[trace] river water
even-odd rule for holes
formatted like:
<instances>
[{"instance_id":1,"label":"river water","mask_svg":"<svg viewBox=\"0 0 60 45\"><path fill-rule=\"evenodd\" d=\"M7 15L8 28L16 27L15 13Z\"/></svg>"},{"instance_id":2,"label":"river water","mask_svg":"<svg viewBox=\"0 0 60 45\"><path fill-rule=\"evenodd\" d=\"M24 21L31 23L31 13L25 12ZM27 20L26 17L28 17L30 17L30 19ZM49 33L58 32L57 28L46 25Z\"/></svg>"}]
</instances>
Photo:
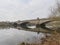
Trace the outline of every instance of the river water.
<instances>
[{"instance_id":1,"label":"river water","mask_svg":"<svg viewBox=\"0 0 60 45\"><path fill-rule=\"evenodd\" d=\"M22 30L20 30L12 28L1 28L0 31L0 45L16 45L22 42L34 43L39 41L42 37L46 37L45 36L43 33L37 34L37 32L33 32Z\"/></svg>"}]
</instances>

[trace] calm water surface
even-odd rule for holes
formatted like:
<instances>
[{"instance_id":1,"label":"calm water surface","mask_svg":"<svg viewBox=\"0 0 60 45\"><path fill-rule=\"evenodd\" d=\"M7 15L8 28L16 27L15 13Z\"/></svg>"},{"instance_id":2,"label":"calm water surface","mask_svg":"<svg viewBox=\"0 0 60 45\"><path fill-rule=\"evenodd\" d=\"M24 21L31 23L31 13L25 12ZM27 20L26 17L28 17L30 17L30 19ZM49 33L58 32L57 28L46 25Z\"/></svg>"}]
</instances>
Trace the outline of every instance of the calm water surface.
<instances>
[{"instance_id":1,"label":"calm water surface","mask_svg":"<svg viewBox=\"0 0 60 45\"><path fill-rule=\"evenodd\" d=\"M25 42L32 43L36 42L43 37L44 37L46 36L42 33L38 34L36 32L32 32L28 31L20 30L12 28L6 28L2 29L1 27L0 32L0 45L17 45L18 43Z\"/></svg>"}]
</instances>

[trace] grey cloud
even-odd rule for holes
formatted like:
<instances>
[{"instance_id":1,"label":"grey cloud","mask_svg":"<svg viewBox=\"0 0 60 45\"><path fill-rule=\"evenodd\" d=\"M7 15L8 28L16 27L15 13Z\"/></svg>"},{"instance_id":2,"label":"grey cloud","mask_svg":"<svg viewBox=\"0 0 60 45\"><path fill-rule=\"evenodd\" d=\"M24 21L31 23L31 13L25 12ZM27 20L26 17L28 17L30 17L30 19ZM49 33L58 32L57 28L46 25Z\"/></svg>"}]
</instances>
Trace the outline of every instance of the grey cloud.
<instances>
[{"instance_id":1,"label":"grey cloud","mask_svg":"<svg viewBox=\"0 0 60 45\"><path fill-rule=\"evenodd\" d=\"M29 1L27 0L25 1L29 3L27 3L26 4L24 0L23 1L21 0L0 0L1 4L0 2L0 15L1 19L0 17L1 22L3 20L7 21L6 20L8 21L21 20L29 19L34 18L40 17L40 18L48 16L49 12L49 8L55 5L55 0L29 0ZM32 18L32 16L33 16L33 17ZM3 17L3 18L2 19L2 17Z\"/></svg>"}]
</instances>

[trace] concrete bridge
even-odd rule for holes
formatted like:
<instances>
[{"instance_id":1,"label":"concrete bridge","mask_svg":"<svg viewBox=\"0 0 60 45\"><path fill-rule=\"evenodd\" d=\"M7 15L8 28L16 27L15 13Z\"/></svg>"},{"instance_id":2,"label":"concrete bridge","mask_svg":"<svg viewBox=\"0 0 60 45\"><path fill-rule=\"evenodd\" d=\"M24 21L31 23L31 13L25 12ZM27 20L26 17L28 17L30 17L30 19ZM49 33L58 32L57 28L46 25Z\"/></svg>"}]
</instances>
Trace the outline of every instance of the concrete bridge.
<instances>
[{"instance_id":1,"label":"concrete bridge","mask_svg":"<svg viewBox=\"0 0 60 45\"><path fill-rule=\"evenodd\" d=\"M26 20L22 21L18 21L15 23L20 24L24 22L28 22L35 25L38 24L40 24L47 21L51 21L47 19L42 19L36 18L38 19Z\"/></svg>"},{"instance_id":2,"label":"concrete bridge","mask_svg":"<svg viewBox=\"0 0 60 45\"><path fill-rule=\"evenodd\" d=\"M17 21L13 23L15 26L21 26L21 23L24 27L26 24L30 26L36 25L34 26L41 24L48 21L51 21L47 19L42 19L36 18L38 19L27 20L21 21Z\"/></svg>"},{"instance_id":3,"label":"concrete bridge","mask_svg":"<svg viewBox=\"0 0 60 45\"><path fill-rule=\"evenodd\" d=\"M52 20L50 21L49 19L41 19L37 18L37 19L28 20L20 21L15 22L14 25L16 27L18 27L18 29L27 30L28 31L39 32L37 33L42 32L48 32L55 31L51 29L47 27L46 28L46 24L50 23L51 22L52 22ZM37 28L31 29L27 27L28 25L31 26L35 25L36 27Z\"/></svg>"}]
</instances>

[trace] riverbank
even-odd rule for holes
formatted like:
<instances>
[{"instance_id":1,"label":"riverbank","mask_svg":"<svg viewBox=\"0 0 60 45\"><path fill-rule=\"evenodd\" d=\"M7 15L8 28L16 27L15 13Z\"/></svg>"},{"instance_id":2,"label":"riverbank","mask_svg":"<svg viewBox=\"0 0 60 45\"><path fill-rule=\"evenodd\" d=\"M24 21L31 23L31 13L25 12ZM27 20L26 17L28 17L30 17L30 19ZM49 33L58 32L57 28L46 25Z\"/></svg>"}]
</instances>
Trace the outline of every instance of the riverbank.
<instances>
[{"instance_id":1,"label":"riverbank","mask_svg":"<svg viewBox=\"0 0 60 45\"><path fill-rule=\"evenodd\" d=\"M60 33L55 32L49 36L45 36L47 37L45 38L40 39L43 40L39 42L41 43L34 42L36 43L27 43L23 42L17 45L60 45Z\"/></svg>"}]
</instances>

